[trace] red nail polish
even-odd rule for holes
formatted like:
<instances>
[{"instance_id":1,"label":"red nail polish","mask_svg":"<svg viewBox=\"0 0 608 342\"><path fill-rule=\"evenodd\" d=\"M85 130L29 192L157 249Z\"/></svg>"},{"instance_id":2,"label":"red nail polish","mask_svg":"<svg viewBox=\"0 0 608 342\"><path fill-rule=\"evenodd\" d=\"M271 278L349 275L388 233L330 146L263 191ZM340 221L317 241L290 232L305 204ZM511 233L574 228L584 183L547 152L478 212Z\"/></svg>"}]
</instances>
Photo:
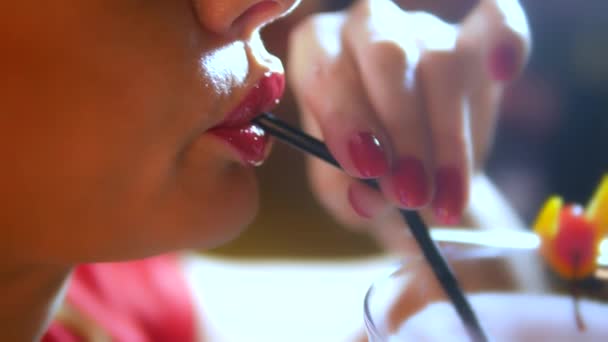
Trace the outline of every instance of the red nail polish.
<instances>
[{"instance_id":1,"label":"red nail polish","mask_svg":"<svg viewBox=\"0 0 608 342\"><path fill-rule=\"evenodd\" d=\"M432 205L436 219L443 224L452 225L458 224L461 218L464 207L464 190L461 172L456 167L446 167L438 170L436 174L436 193Z\"/></svg>"},{"instance_id":2,"label":"red nail polish","mask_svg":"<svg viewBox=\"0 0 608 342\"><path fill-rule=\"evenodd\" d=\"M392 182L397 199L405 208L412 209L421 207L425 205L429 202L430 191L425 170L422 162L415 158L403 158L396 163L393 169Z\"/></svg>"},{"instance_id":3,"label":"red nail polish","mask_svg":"<svg viewBox=\"0 0 608 342\"><path fill-rule=\"evenodd\" d=\"M367 132L358 132L350 141L348 147L354 165L362 177L367 178L376 178L385 174L388 170L388 162L385 151L378 138L371 133Z\"/></svg>"},{"instance_id":4,"label":"red nail polish","mask_svg":"<svg viewBox=\"0 0 608 342\"><path fill-rule=\"evenodd\" d=\"M497 81L508 81L514 78L517 72L518 64L517 52L512 44L504 43L494 48L489 55L489 70L492 78Z\"/></svg>"},{"instance_id":5,"label":"red nail polish","mask_svg":"<svg viewBox=\"0 0 608 342\"><path fill-rule=\"evenodd\" d=\"M348 189L348 199L351 205L351 206L356 213L363 218L369 219L373 216L371 212L362 204L362 202L358 196L358 195L355 188L351 185Z\"/></svg>"}]
</instances>

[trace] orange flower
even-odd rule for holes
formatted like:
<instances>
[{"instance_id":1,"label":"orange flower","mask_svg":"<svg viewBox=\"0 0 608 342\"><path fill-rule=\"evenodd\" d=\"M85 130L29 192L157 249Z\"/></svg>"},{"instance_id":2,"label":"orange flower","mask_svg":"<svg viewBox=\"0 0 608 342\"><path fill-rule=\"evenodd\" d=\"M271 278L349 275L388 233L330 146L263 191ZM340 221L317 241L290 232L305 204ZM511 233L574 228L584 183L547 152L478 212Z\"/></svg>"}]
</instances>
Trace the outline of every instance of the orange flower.
<instances>
[{"instance_id":1,"label":"orange flower","mask_svg":"<svg viewBox=\"0 0 608 342\"><path fill-rule=\"evenodd\" d=\"M552 270L565 279L579 279L591 275L596 269L600 243L608 229L608 175L605 175L588 205L584 208L576 204L564 205L562 198L555 196L550 197L545 203L537 218L533 227L541 239L541 253Z\"/></svg>"}]
</instances>

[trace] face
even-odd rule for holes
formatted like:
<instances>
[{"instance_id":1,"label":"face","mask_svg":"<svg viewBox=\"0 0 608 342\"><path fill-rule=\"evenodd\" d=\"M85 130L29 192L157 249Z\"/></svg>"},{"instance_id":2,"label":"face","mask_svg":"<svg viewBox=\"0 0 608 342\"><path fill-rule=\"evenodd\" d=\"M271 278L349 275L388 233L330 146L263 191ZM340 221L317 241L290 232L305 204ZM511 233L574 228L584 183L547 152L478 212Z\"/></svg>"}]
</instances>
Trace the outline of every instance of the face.
<instances>
[{"instance_id":1,"label":"face","mask_svg":"<svg viewBox=\"0 0 608 342\"><path fill-rule=\"evenodd\" d=\"M7 2L0 5L0 41L3 47L0 56L0 110L2 121L0 128L0 204L1 249L5 260L17 259L32 262L75 262L139 257L185 247L205 248L217 245L233 237L251 221L257 209L257 189L251 164L260 163L268 152L265 136L246 125L252 115L269 106L282 92L282 65L265 51L257 33L264 24L289 12L296 4L297 0L63 0L59 1Z\"/></svg>"}]
</instances>

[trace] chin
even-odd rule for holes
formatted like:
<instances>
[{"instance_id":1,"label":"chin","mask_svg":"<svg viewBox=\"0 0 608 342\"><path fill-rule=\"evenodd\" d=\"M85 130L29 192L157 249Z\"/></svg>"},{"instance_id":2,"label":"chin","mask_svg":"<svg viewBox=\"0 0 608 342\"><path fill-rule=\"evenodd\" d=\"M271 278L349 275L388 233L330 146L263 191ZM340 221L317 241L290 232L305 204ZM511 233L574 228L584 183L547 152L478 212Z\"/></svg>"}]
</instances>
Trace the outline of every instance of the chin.
<instances>
[{"instance_id":1,"label":"chin","mask_svg":"<svg viewBox=\"0 0 608 342\"><path fill-rule=\"evenodd\" d=\"M259 208L259 194L258 183L254 168L240 162L230 148L212 138L203 137L188 149L178 164L167 191L168 194L159 206L160 212L152 213L154 230L160 240L154 244L159 248L170 246L177 249L207 249L217 247L238 237L254 220Z\"/></svg>"},{"instance_id":2,"label":"chin","mask_svg":"<svg viewBox=\"0 0 608 342\"><path fill-rule=\"evenodd\" d=\"M212 199L216 204L217 211L210 214L217 217L217 223L214 227L208 217L203 218L204 229L213 234L201 242L204 248L211 248L219 246L237 238L254 220L259 210L259 203L260 199L257 179L253 168L243 166L239 164L234 163L230 165L230 171L226 173L222 188L219 190L219 194Z\"/></svg>"},{"instance_id":3,"label":"chin","mask_svg":"<svg viewBox=\"0 0 608 342\"><path fill-rule=\"evenodd\" d=\"M145 257L180 250L191 250L202 251L215 248L225 244L237 238L253 221L257 214L259 206L258 184L253 170L239 165L235 164L230 166L230 171L221 173L221 178L210 178L204 177L205 181L194 183L189 182L187 188L178 191L170 201L170 205L163 206L159 213L150 212L149 218L147 222L144 236L140 236L142 242L139 250L132 245L126 244L118 250L120 255L118 259Z\"/></svg>"}]
</instances>

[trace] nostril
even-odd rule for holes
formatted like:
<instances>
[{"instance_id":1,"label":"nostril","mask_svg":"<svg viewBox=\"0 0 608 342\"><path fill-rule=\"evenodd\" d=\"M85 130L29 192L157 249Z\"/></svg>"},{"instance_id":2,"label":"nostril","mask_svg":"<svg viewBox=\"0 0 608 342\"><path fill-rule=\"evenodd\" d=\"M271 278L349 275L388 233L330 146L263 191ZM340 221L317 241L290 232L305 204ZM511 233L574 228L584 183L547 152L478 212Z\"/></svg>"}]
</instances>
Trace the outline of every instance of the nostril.
<instances>
[{"instance_id":1,"label":"nostril","mask_svg":"<svg viewBox=\"0 0 608 342\"><path fill-rule=\"evenodd\" d=\"M232 26L237 28L240 30L249 30L256 26L259 26L269 21L274 18L276 14L280 12L280 7L279 3L275 1L266 0L257 3L249 8L235 19Z\"/></svg>"}]
</instances>

